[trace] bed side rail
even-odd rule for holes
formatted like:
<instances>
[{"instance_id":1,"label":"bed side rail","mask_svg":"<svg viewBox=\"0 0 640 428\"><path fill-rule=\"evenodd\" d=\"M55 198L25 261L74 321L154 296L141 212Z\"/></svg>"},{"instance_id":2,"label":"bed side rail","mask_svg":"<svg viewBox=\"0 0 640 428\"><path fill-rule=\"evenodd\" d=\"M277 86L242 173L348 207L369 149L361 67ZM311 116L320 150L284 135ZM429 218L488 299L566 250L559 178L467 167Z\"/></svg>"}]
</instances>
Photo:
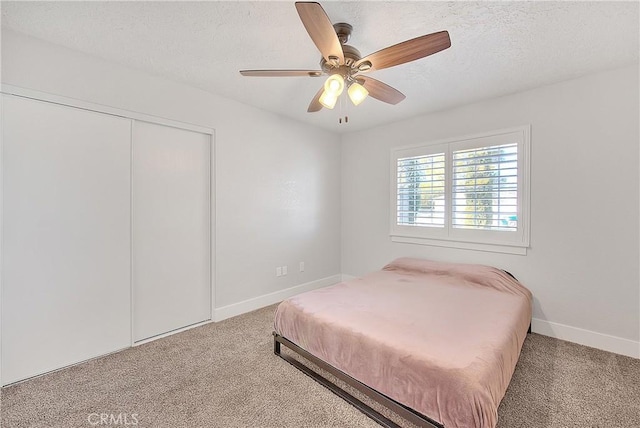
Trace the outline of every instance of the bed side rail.
<instances>
[{"instance_id":1,"label":"bed side rail","mask_svg":"<svg viewBox=\"0 0 640 428\"><path fill-rule=\"evenodd\" d=\"M291 356L281 353L281 344L334 376L383 406L389 409L408 421L421 428L445 428L443 425L371 388L332 366L319 358L313 355L277 333L273 331L274 341L274 353L318 382L365 414L383 427L392 428L402 428L397 424L363 402Z\"/></svg>"}]
</instances>

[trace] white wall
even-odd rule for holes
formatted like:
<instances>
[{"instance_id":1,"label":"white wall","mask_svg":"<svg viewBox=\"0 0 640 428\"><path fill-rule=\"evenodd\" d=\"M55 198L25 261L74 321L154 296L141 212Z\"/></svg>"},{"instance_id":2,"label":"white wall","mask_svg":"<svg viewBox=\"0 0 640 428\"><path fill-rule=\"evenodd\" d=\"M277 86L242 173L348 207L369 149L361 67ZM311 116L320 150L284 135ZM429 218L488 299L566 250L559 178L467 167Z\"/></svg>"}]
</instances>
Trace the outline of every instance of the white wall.
<instances>
[{"instance_id":1,"label":"white wall","mask_svg":"<svg viewBox=\"0 0 640 428\"><path fill-rule=\"evenodd\" d=\"M2 82L31 89L214 128L216 145L217 275L216 305L226 315L255 306L236 304L316 280L331 279L339 273L358 275L379 268L395 257L408 255L443 260L491 264L510 270L528 286L535 294L534 330L622 353L637 355L640 325L639 266L639 202L638 67L632 67L590 76L344 136L341 150L339 136L193 88L134 70L3 29L2 34ZM527 257L394 243L388 237L389 151L393 147L531 123L532 127L532 193L531 246ZM275 266L289 265L289 276L275 278ZM298 273L298 261L306 261L306 272ZM598 209L588 209L595 193Z\"/></svg>"},{"instance_id":2,"label":"white wall","mask_svg":"<svg viewBox=\"0 0 640 428\"><path fill-rule=\"evenodd\" d=\"M2 79L3 83L109 106L214 128L216 152L216 308L224 307L317 280L334 279L340 272L340 141L334 134L244 105L183 84L157 77L3 29L2 34ZM288 264L288 275L276 279L275 268ZM305 273L298 272L299 261L305 261ZM224 316L235 312L226 310Z\"/></svg>"},{"instance_id":3,"label":"white wall","mask_svg":"<svg viewBox=\"0 0 640 428\"><path fill-rule=\"evenodd\" d=\"M343 274L358 275L380 268L395 257L413 256L442 260L488 264L509 270L531 289L534 295L534 330L547 334L629 355L639 356L640 317L639 272L639 103L638 66L602 73L408 120L344 136L342 151L342 268ZM389 239L389 148L516 126L532 124L531 162L531 246L526 256L521 256L395 243Z\"/></svg>"}]
</instances>

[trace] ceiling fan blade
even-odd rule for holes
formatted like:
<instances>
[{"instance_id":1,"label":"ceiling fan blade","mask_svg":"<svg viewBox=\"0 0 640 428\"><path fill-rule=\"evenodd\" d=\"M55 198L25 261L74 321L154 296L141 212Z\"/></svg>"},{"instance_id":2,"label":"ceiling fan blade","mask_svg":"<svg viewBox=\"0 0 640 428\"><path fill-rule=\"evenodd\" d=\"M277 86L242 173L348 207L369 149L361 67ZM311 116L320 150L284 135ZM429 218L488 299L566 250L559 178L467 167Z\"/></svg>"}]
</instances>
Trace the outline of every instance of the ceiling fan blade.
<instances>
[{"instance_id":1,"label":"ceiling fan blade","mask_svg":"<svg viewBox=\"0 0 640 428\"><path fill-rule=\"evenodd\" d=\"M363 85L369 92L370 96L379 100L393 105L397 104L406 98L406 96L394 88L378 80L366 76L358 75L356 80L363 81Z\"/></svg>"},{"instance_id":2,"label":"ceiling fan blade","mask_svg":"<svg viewBox=\"0 0 640 428\"><path fill-rule=\"evenodd\" d=\"M314 97L311 102L309 106L307 111L310 112L315 112L320 111L323 107L319 100L320 97L324 91L324 87L321 87L320 89Z\"/></svg>"},{"instance_id":3,"label":"ceiling fan blade","mask_svg":"<svg viewBox=\"0 0 640 428\"><path fill-rule=\"evenodd\" d=\"M449 35L447 31L441 31L411 39L383 49L367 56L356 62L355 67L357 68L364 63L368 61L371 65L370 70L378 70L398 65L425 57L451 47L451 43Z\"/></svg>"},{"instance_id":4,"label":"ceiling fan blade","mask_svg":"<svg viewBox=\"0 0 640 428\"><path fill-rule=\"evenodd\" d=\"M323 72L320 70L241 70L240 74L244 76L261 77L295 77L299 76L312 77L316 77L321 76Z\"/></svg>"},{"instance_id":5,"label":"ceiling fan blade","mask_svg":"<svg viewBox=\"0 0 640 428\"><path fill-rule=\"evenodd\" d=\"M342 47L335 30L323 8L318 2L296 2L295 5L301 20L311 38L327 62L339 61L339 65L344 64L344 55Z\"/></svg>"}]
</instances>

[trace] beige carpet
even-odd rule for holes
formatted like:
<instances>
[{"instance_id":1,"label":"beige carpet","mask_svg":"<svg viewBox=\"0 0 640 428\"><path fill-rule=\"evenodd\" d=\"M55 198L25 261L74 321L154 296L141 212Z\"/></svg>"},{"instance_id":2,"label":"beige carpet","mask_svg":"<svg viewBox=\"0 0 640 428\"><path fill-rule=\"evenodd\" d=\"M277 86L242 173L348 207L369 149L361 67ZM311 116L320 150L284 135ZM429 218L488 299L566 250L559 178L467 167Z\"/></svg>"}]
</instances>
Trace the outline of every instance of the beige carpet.
<instances>
[{"instance_id":1,"label":"beige carpet","mask_svg":"<svg viewBox=\"0 0 640 428\"><path fill-rule=\"evenodd\" d=\"M48 427L136 426L143 428L250 427L378 427L354 408L272 353L273 306L218 323L204 326L2 389L0 414L3 428ZM499 409L499 428L565 428L593 428L597 427L640 428L640 361L533 334L528 337L510 387ZM116 419L100 421L100 413Z\"/></svg>"}]
</instances>

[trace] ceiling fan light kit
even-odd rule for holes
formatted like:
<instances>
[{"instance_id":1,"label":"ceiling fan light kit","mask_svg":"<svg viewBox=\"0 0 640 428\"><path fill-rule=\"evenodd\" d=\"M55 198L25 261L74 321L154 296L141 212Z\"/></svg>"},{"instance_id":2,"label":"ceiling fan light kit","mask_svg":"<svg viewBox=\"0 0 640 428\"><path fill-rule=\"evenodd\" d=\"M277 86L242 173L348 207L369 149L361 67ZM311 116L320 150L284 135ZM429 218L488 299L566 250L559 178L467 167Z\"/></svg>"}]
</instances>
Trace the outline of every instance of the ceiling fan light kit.
<instances>
[{"instance_id":1,"label":"ceiling fan light kit","mask_svg":"<svg viewBox=\"0 0 640 428\"><path fill-rule=\"evenodd\" d=\"M441 51L451 46L448 31L442 31L414 38L380 50L363 58L355 47L346 44L350 38L353 28L350 24L342 23L332 24L321 5L316 2L296 2L295 6L302 22L312 40L322 55L320 62L320 70L243 70L239 72L244 76L275 77L304 76L308 77L329 76L308 107L308 112L315 112L324 108L333 109L346 85L349 98L356 107L369 96L384 102L395 105L405 99L405 95L394 88L378 80L359 74L391 67L413 61Z\"/></svg>"},{"instance_id":2,"label":"ceiling fan light kit","mask_svg":"<svg viewBox=\"0 0 640 428\"><path fill-rule=\"evenodd\" d=\"M345 81L342 75L336 73L331 75L325 82L324 87L325 93L332 95L338 96L342 93L344 89Z\"/></svg>"},{"instance_id":3,"label":"ceiling fan light kit","mask_svg":"<svg viewBox=\"0 0 640 428\"><path fill-rule=\"evenodd\" d=\"M369 95L369 91L365 87L358 83L354 81L348 88L348 95L353 104L357 106Z\"/></svg>"},{"instance_id":4,"label":"ceiling fan light kit","mask_svg":"<svg viewBox=\"0 0 640 428\"><path fill-rule=\"evenodd\" d=\"M333 94L329 93L325 90L322 94L319 99L319 103L324 107L329 109L333 109L334 108L338 98L338 95Z\"/></svg>"}]
</instances>

